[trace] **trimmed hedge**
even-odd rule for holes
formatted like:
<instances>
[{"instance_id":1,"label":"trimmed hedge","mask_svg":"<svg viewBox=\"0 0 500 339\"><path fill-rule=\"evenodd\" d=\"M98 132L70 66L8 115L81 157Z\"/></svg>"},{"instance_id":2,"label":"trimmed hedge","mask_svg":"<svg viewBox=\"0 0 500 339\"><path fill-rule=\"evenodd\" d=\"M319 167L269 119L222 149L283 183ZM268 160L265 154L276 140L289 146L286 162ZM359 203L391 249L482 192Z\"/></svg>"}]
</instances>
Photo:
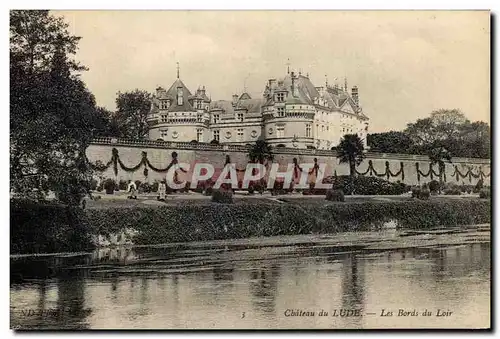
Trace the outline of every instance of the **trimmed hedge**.
<instances>
[{"instance_id":1,"label":"trimmed hedge","mask_svg":"<svg viewBox=\"0 0 500 339\"><path fill-rule=\"evenodd\" d=\"M377 177L365 176L357 176L353 178L349 176L339 176L335 177L331 177L323 181L333 183L332 189L341 189L345 194L350 195L400 195L410 191L411 187L401 182L391 182Z\"/></svg>"},{"instance_id":2,"label":"trimmed hedge","mask_svg":"<svg viewBox=\"0 0 500 339\"><path fill-rule=\"evenodd\" d=\"M34 201L14 199L10 201L10 249L11 253L43 253L75 251L80 251L94 248L91 238L91 229L87 223L87 217L82 209L52 202L38 202Z\"/></svg>"},{"instance_id":3,"label":"trimmed hedge","mask_svg":"<svg viewBox=\"0 0 500 339\"><path fill-rule=\"evenodd\" d=\"M326 194L326 200L331 201L338 201L343 202L345 201L345 197L343 191L341 190L328 190Z\"/></svg>"},{"instance_id":4,"label":"trimmed hedge","mask_svg":"<svg viewBox=\"0 0 500 339\"><path fill-rule=\"evenodd\" d=\"M240 238L259 236L291 235L317 233L330 233L344 231L369 230L373 227L391 219L397 220L402 227L416 229L426 229L441 226L451 226L489 223L491 219L490 202L486 200L459 199L452 201L407 201L352 203L327 202L323 205L315 205L273 204L264 202L257 204L216 204L181 206L169 206L154 208L120 208L103 210L99 209L87 211L88 219L96 234L104 234L130 228L136 229L139 233L133 241L137 244L146 244Z\"/></svg>"}]
</instances>

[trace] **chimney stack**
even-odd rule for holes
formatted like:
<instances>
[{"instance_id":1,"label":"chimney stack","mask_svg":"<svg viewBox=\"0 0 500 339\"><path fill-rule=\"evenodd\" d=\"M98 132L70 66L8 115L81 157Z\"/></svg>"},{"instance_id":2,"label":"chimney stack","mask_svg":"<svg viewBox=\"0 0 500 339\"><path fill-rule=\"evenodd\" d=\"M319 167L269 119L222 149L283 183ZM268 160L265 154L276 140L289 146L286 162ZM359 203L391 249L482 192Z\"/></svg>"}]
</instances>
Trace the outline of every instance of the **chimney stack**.
<instances>
[{"instance_id":1,"label":"chimney stack","mask_svg":"<svg viewBox=\"0 0 500 339\"><path fill-rule=\"evenodd\" d=\"M204 94L206 93L205 86L203 86L200 92L201 92L202 95L206 95Z\"/></svg>"},{"instance_id":2,"label":"chimney stack","mask_svg":"<svg viewBox=\"0 0 500 339\"><path fill-rule=\"evenodd\" d=\"M358 88L357 86L353 86L351 91L351 95L353 100L356 104L358 107L359 105L359 95Z\"/></svg>"},{"instance_id":3,"label":"chimney stack","mask_svg":"<svg viewBox=\"0 0 500 339\"><path fill-rule=\"evenodd\" d=\"M235 107L237 103L238 99L238 95L236 94L235 93L232 97L232 103L233 107Z\"/></svg>"},{"instance_id":4,"label":"chimney stack","mask_svg":"<svg viewBox=\"0 0 500 339\"><path fill-rule=\"evenodd\" d=\"M291 88L292 96L295 97L295 74L292 70L291 75Z\"/></svg>"}]
</instances>

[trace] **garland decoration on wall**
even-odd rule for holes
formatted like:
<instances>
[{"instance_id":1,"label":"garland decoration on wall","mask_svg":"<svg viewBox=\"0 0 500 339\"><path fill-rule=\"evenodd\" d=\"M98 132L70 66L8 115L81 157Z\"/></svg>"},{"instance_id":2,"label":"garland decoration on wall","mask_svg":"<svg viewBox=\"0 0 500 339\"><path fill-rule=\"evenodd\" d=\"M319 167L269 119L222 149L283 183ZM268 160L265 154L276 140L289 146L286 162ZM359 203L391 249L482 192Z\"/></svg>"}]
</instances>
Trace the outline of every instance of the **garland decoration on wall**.
<instances>
[{"instance_id":1,"label":"garland decoration on wall","mask_svg":"<svg viewBox=\"0 0 500 339\"><path fill-rule=\"evenodd\" d=\"M478 172L477 174L473 173L473 168L470 166L468 167L466 172L464 173L463 173L459 170L458 165L454 165L454 171L452 175L453 176L454 176L457 182L459 182L461 177L462 178L468 178L470 183L471 181L472 183L472 178L476 178L477 179L479 178L483 180L487 177L490 177L491 173L485 174L482 169L482 167L479 167Z\"/></svg>"},{"instance_id":2,"label":"garland decoration on wall","mask_svg":"<svg viewBox=\"0 0 500 339\"><path fill-rule=\"evenodd\" d=\"M370 160L368 162L368 168L363 172L359 172L357 169L356 172L359 175L364 176L368 174L371 176L376 175L374 176L381 177L385 177L390 180L390 177L397 177L401 175L402 180L404 181L405 177L404 170L404 166L403 162L400 162L400 168L397 172L393 173L390 169L390 165L389 161L385 161L385 168L384 172L377 172L374 167L373 162L374 161Z\"/></svg>"},{"instance_id":3,"label":"garland decoration on wall","mask_svg":"<svg viewBox=\"0 0 500 339\"><path fill-rule=\"evenodd\" d=\"M441 169L440 172L436 172L433 168L433 164L431 163L429 163L429 169L426 174L420 170L419 163L417 163L419 162L415 163L417 174L417 181L420 182L420 177L429 177L430 175L430 179L433 180L434 178L434 176L439 177L441 176Z\"/></svg>"},{"instance_id":4,"label":"garland decoration on wall","mask_svg":"<svg viewBox=\"0 0 500 339\"><path fill-rule=\"evenodd\" d=\"M100 172L105 172L113 163L113 169L115 176L118 174L118 165L123 170L127 172L134 172L138 170L143 164L144 167L143 173L146 177L150 169L158 173L164 173L169 171L172 166L178 165L177 152L171 152L172 159L166 168L158 168L151 164L147 156L147 152L143 151L140 162L136 165L131 167L127 167L120 159L118 150L115 148L112 149L112 156L110 160L103 166L99 160L94 164L87 159L86 160L90 167L94 170ZM184 173L188 173L185 169L179 166L180 167L176 168Z\"/></svg>"}]
</instances>

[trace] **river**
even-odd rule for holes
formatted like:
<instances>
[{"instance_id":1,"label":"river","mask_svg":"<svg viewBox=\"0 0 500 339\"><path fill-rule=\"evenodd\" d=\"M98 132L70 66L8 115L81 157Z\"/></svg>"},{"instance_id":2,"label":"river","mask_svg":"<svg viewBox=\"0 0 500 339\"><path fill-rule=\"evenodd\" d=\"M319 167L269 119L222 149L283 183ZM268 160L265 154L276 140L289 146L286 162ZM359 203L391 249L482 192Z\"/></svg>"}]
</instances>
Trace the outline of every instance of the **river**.
<instances>
[{"instance_id":1,"label":"river","mask_svg":"<svg viewBox=\"0 0 500 339\"><path fill-rule=\"evenodd\" d=\"M261 329L324 329L423 328L490 328L490 230L470 229L453 233L430 233L372 232L282 237L129 248L103 249L87 254L69 254L54 256L11 256L10 311L11 327L30 330L45 329Z\"/></svg>"}]
</instances>

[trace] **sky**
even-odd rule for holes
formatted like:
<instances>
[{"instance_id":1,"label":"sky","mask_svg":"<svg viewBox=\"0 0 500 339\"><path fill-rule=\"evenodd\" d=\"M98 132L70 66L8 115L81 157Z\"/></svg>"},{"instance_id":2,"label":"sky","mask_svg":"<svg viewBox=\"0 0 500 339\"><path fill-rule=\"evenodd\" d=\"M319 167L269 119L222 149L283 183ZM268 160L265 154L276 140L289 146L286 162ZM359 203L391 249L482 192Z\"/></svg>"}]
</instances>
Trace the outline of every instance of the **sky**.
<instances>
[{"instance_id":1,"label":"sky","mask_svg":"<svg viewBox=\"0 0 500 339\"><path fill-rule=\"evenodd\" d=\"M486 11L225 11L53 11L55 15L64 17L72 34L82 37L75 58L90 69L81 75L100 106L115 110L116 93L138 89L154 92L158 85L167 88L176 80L176 62L180 64L180 77L192 93L203 84L213 100L230 100L233 94L241 94L245 89L254 98L260 97L268 79L285 77L288 59L292 70L308 73L315 86L324 86L326 78L330 84L348 82L348 88L358 85L360 102L364 112L370 119L371 133L404 129L407 123L426 117L434 110L459 108L471 121L490 121L490 14Z\"/></svg>"}]
</instances>

